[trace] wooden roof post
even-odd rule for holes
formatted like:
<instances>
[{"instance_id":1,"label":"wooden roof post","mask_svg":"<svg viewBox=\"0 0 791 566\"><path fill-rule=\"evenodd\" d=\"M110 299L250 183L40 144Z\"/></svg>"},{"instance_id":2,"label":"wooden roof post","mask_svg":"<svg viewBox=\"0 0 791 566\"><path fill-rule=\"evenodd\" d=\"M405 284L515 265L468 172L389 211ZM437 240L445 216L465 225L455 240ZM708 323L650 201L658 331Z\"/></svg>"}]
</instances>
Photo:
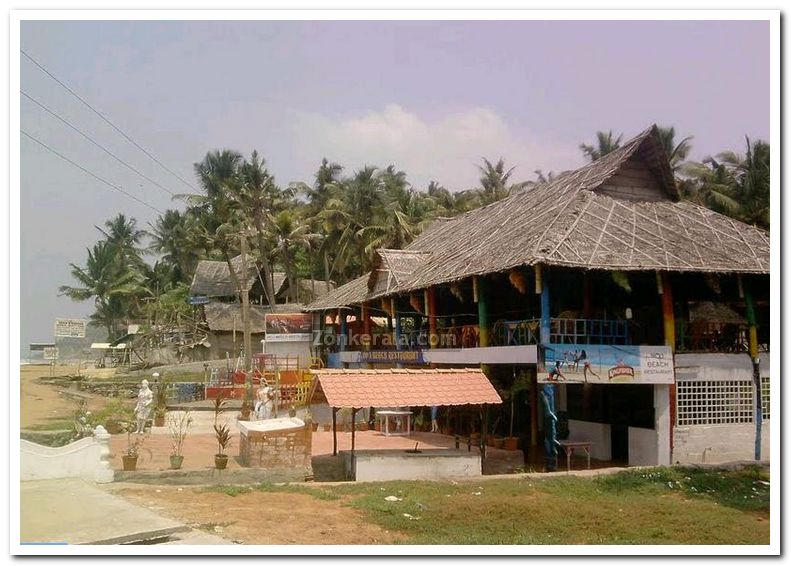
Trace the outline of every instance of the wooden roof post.
<instances>
[{"instance_id":1,"label":"wooden roof post","mask_svg":"<svg viewBox=\"0 0 791 566\"><path fill-rule=\"evenodd\" d=\"M371 328L370 309L368 303L364 301L361 304L360 310L363 328L363 332L364 336L363 341L363 346L365 350L370 350L372 342Z\"/></svg>"},{"instance_id":2,"label":"wooden roof post","mask_svg":"<svg viewBox=\"0 0 791 566\"><path fill-rule=\"evenodd\" d=\"M429 329L429 348L436 348L439 342L437 334L436 315L436 289L434 285L425 290L424 303L425 310L428 317Z\"/></svg>"},{"instance_id":3,"label":"wooden roof post","mask_svg":"<svg viewBox=\"0 0 791 566\"><path fill-rule=\"evenodd\" d=\"M391 297L391 312L394 319L394 327L393 338L395 345L396 350L401 350L401 318L400 314L397 310L397 303L395 297Z\"/></svg>"},{"instance_id":4,"label":"wooden roof post","mask_svg":"<svg viewBox=\"0 0 791 566\"><path fill-rule=\"evenodd\" d=\"M333 455L337 455L337 421L336 417L338 409L334 406L332 409L332 419L333 441Z\"/></svg>"},{"instance_id":5,"label":"wooden roof post","mask_svg":"<svg viewBox=\"0 0 791 566\"><path fill-rule=\"evenodd\" d=\"M749 329L749 351L753 366L754 413L755 435L754 457L757 462L761 459L762 439L762 406L761 389L760 360L758 350L757 328L754 301L750 287L742 282L739 287L743 291L746 307L746 313Z\"/></svg>"},{"instance_id":6,"label":"wooden roof post","mask_svg":"<svg viewBox=\"0 0 791 566\"><path fill-rule=\"evenodd\" d=\"M343 309L339 307L338 314L340 327L339 344L339 351L341 352L345 351L346 347L347 335L347 326L346 315Z\"/></svg>"},{"instance_id":7,"label":"wooden roof post","mask_svg":"<svg viewBox=\"0 0 791 566\"><path fill-rule=\"evenodd\" d=\"M351 424L352 428L351 435L351 450L353 455L355 449L355 432L356 428L355 424L356 418L356 413L360 409L352 408L351 415Z\"/></svg>"},{"instance_id":8,"label":"wooden roof post","mask_svg":"<svg viewBox=\"0 0 791 566\"><path fill-rule=\"evenodd\" d=\"M671 355L675 353L676 346L675 329L675 319L673 298L669 273L665 271L657 272L658 290L661 295L665 345L670 347L671 351ZM676 388L675 383L668 385L670 422L669 442L670 448L671 462L674 445L674 428L676 417Z\"/></svg>"},{"instance_id":9,"label":"wooden roof post","mask_svg":"<svg viewBox=\"0 0 791 566\"><path fill-rule=\"evenodd\" d=\"M489 346L489 313L486 289L485 278L481 276L473 276L474 298L478 305L479 347L485 347Z\"/></svg>"}]
</instances>

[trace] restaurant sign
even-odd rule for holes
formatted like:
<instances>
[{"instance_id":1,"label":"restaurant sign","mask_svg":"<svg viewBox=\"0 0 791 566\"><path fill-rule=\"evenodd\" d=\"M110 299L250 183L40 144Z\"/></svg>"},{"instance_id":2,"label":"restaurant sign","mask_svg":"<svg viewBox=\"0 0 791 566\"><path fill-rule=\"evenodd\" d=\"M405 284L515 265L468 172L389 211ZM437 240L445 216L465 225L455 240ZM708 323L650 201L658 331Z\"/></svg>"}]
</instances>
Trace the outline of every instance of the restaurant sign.
<instances>
[{"instance_id":1,"label":"restaurant sign","mask_svg":"<svg viewBox=\"0 0 791 566\"><path fill-rule=\"evenodd\" d=\"M266 313L265 318L266 342L299 342L312 340L312 314L308 313L283 313L274 314Z\"/></svg>"},{"instance_id":2,"label":"restaurant sign","mask_svg":"<svg viewBox=\"0 0 791 566\"><path fill-rule=\"evenodd\" d=\"M424 364L423 352L419 350L406 350L402 351L392 350L374 350L370 351L363 351L359 352L359 363L393 363L420 364Z\"/></svg>"},{"instance_id":3,"label":"restaurant sign","mask_svg":"<svg viewBox=\"0 0 791 566\"><path fill-rule=\"evenodd\" d=\"M674 384L674 367L671 349L667 346L627 346L623 345L553 344L545 349L545 369L539 372L538 381L545 383L580 383L603 384Z\"/></svg>"}]
</instances>

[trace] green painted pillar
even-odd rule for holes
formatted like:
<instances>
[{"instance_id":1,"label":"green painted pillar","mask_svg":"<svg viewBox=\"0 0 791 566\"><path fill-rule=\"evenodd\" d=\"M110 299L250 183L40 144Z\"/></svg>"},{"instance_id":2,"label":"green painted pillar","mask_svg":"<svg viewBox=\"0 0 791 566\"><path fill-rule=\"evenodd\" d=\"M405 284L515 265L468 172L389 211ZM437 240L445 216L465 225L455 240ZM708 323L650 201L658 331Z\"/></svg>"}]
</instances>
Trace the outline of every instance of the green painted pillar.
<instances>
[{"instance_id":1,"label":"green painted pillar","mask_svg":"<svg viewBox=\"0 0 791 566\"><path fill-rule=\"evenodd\" d=\"M489 312L487 300L487 296L485 278L481 276L475 276L474 281L475 291L475 299L478 305L479 342L479 347L486 347L490 345L489 328Z\"/></svg>"}]
</instances>

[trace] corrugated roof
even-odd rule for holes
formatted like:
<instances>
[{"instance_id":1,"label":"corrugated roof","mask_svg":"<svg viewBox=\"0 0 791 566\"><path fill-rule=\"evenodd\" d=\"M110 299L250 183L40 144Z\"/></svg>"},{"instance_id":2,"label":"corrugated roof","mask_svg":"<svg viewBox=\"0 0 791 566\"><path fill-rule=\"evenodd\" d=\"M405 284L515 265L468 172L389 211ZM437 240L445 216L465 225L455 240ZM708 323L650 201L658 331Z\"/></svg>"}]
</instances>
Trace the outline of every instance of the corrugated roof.
<instances>
[{"instance_id":1,"label":"corrugated roof","mask_svg":"<svg viewBox=\"0 0 791 566\"><path fill-rule=\"evenodd\" d=\"M484 373L478 369L392 369L382 370L360 369L328 369L311 371L316 377L310 397L325 398L329 406L338 408L435 406L501 404L502 400Z\"/></svg>"}]
</instances>

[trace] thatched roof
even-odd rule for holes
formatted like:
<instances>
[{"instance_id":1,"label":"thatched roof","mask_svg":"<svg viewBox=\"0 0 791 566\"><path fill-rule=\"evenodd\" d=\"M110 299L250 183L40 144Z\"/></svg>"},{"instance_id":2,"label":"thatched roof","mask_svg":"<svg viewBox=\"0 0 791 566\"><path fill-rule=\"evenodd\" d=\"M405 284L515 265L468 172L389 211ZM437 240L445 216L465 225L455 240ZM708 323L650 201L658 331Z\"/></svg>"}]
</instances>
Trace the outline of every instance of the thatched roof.
<instances>
[{"instance_id":1,"label":"thatched roof","mask_svg":"<svg viewBox=\"0 0 791 566\"><path fill-rule=\"evenodd\" d=\"M221 296L237 296L238 292L231 277L228 265L225 261L219 261L201 260L197 265L190 289L190 295L214 297ZM242 261L242 255L234 257L231 261L235 272L242 282L246 291L250 290L259 276L255 258L247 254L247 276L243 278Z\"/></svg>"},{"instance_id":2,"label":"thatched roof","mask_svg":"<svg viewBox=\"0 0 791 566\"><path fill-rule=\"evenodd\" d=\"M378 249L374 261L374 268L370 274L368 282L368 287L372 295L383 295L407 283L412 276L415 270L431 256L429 252L407 249L408 250Z\"/></svg>"},{"instance_id":3,"label":"thatched roof","mask_svg":"<svg viewBox=\"0 0 791 566\"><path fill-rule=\"evenodd\" d=\"M327 290L327 284L325 280L303 279L298 279L297 284L300 290L299 295L299 299L304 302L310 302L322 297L335 288L335 284L330 282L330 291ZM276 299L286 299L289 288L288 282L284 276L279 287L275 287Z\"/></svg>"},{"instance_id":4,"label":"thatched roof","mask_svg":"<svg viewBox=\"0 0 791 566\"><path fill-rule=\"evenodd\" d=\"M368 293L368 275L364 275L341 286L306 306L304 310L311 311L317 311L335 309L362 302L366 297Z\"/></svg>"},{"instance_id":5,"label":"thatched roof","mask_svg":"<svg viewBox=\"0 0 791 566\"><path fill-rule=\"evenodd\" d=\"M204 305L204 313L209 329L213 331L228 332L235 330L238 332L243 332L241 305L236 303L220 303L215 302ZM251 332L255 334L261 334L265 333L265 314L272 311L265 307L254 305L250 305L250 310Z\"/></svg>"},{"instance_id":6,"label":"thatched roof","mask_svg":"<svg viewBox=\"0 0 791 566\"><path fill-rule=\"evenodd\" d=\"M679 198L679 194L656 129L652 126L613 152L577 170L563 173L547 183L525 189L505 199L454 218L437 220L404 251L414 254L406 266L391 272L370 274L367 294L344 292L345 297L332 296L333 309L345 298L356 302L382 295L416 290L473 276L506 271L515 267L541 264L601 270L661 270L681 272L769 273L769 236L767 232ZM378 268L385 272L390 251L384 250ZM415 269L417 257L424 259ZM405 275L411 265L413 272Z\"/></svg>"}]
</instances>

